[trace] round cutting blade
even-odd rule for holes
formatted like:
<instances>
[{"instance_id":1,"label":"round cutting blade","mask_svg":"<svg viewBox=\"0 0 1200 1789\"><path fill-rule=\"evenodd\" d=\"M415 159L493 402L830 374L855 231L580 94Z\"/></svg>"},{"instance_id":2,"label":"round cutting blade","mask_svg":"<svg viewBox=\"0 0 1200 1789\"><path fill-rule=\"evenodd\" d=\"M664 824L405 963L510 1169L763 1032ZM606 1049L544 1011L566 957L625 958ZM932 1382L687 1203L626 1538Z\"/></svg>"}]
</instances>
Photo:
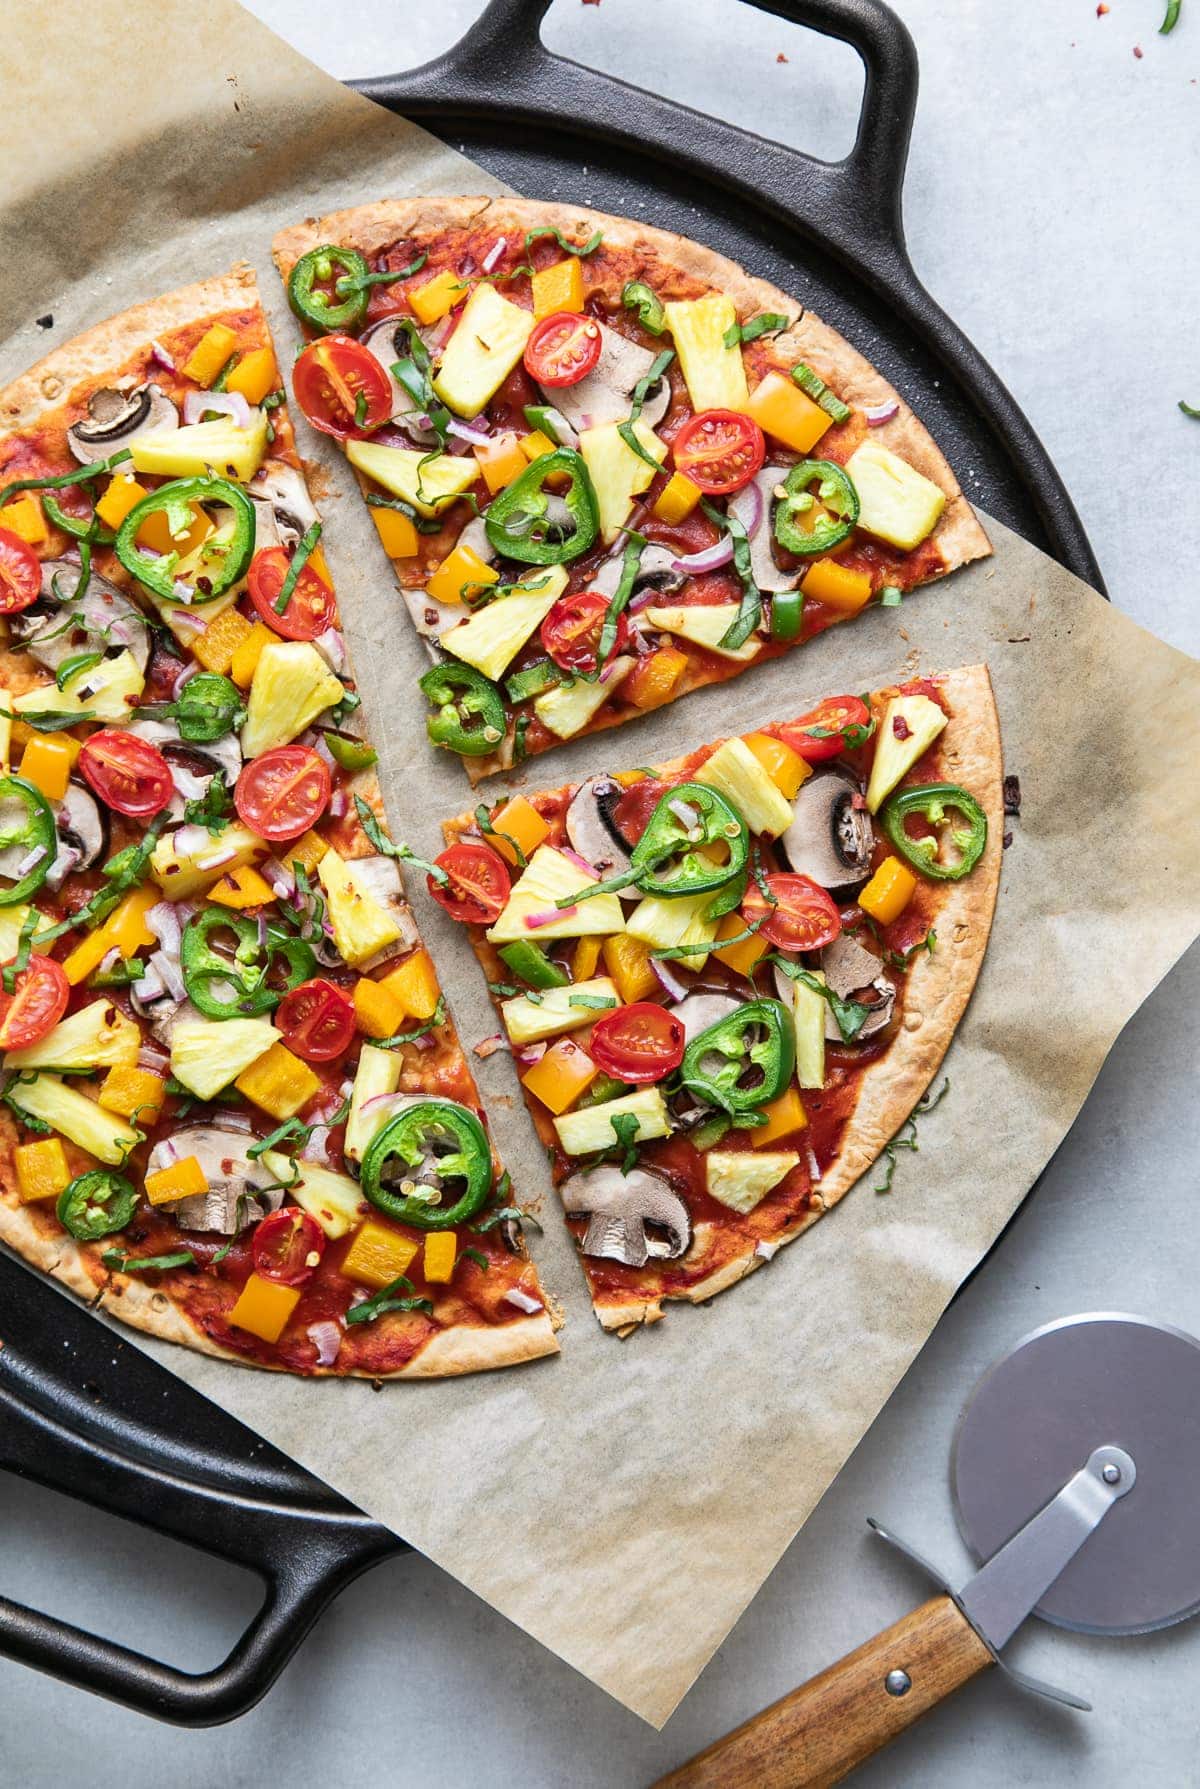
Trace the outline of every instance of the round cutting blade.
<instances>
[{"instance_id":1,"label":"round cutting blade","mask_svg":"<svg viewBox=\"0 0 1200 1789\"><path fill-rule=\"evenodd\" d=\"M1111 1634L1135 1633L1166 1626L1200 1610L1200 1524L1196 1491L1200 1481L1200 1341L1172 1327L1120 1313L1094 1313L1058 1320L1030 1334L984 1375L959 1423L952 1455L952 1487L961 1534L977 1561L986 1561L1061 1489L1097 1447L1110 1443L1129 1452L1138 1476L1130 1494L1112 1507L1033 1612L1049 1622L1082 1631Z\"/></svg>"}]
</instances>

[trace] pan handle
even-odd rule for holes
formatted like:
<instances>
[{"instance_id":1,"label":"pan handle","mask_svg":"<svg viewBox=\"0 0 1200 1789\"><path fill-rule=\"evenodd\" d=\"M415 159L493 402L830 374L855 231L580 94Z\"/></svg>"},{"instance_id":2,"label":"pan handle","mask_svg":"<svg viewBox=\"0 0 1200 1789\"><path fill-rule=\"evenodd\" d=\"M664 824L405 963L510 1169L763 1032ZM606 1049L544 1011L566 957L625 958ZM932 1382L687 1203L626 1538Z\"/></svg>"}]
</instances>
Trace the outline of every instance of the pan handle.
<instances>
[{"instance_id":1,"label":"pan handle","mask_svg":"<svg viewBox=\"0 0 1200 1789\"><path fill-rule=\"evenodd\" d=\"M852 44L864 63L865 84L855 143L845 159L831 163L783 146L548 52L539 31L552 0L492 0L469 30L446 54L413 70L354 83L368 97L411 116L482 112L537 124L556 117L583 134L621 142L641 155L671 161L670 144L685 139L689 165L700 161L718 183L767 204L803 233L810 218L860 272L885 249L904 260L901 195L918 85L917 54L907 27L881 0L743 0L762 11Z\"/></svg>"},{"instance_id":2,"label":"pan handle","mask_svg":"<svg viewBox=\"0 0 1200 1789\"><path fill-rule=\"evenodd\" d=\"M164 1721L190 1726L216 1725L244 1713L264 1695L322 1611L351 1579L402 1544L354 1510L326 1517L316 1511L271 1504L269 1522L256 1521L263 1504L183 1480L82 1437L18 1396L0 1399L5 1421L0 1437L0 1466L52 1487L86 1481L88 1502L195 1546L197 1534L204 1535L203 1551L254 1571L266 1585L263 1605L220 1665L204 1673L191 1674L0 1595L0 1654Z\"/></svg>"}]
</instances>

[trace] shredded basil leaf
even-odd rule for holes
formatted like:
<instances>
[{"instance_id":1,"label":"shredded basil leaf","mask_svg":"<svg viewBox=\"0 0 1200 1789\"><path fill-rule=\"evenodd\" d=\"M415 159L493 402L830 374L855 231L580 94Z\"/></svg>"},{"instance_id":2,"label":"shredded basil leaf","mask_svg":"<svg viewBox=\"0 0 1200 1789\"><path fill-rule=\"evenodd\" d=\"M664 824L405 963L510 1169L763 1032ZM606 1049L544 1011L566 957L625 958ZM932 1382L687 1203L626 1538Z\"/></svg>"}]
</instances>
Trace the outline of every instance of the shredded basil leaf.
<instances>
[{"instance_id":1,"label":"shredded basil leaf","mask_svg":"<svg viewBox=\"0 0 1200 1789\"><path fill-rule=\"evenodd\" d=\"M371 1039L371 1046L379 1049L392 1050L413 1042L430 1033L446 1021L446 1011L444 997L440 994L433 1014L430 1019L419 1027L386 1039Z\"/></svg>"},{"instance_id":2,"label":"shredded basil leaf","mask_svg":"<svg viewBox=\"0 0 1200 1789\"><path fill-rule=\"evenodd\" d=\"M404 268L398 271L370 273L365 275L342 274L334 283L334 292L337 297L345 298L373 287L391 284L411 276L422 269L428 260L428 252L423 252Z\"/></svg>"},{"instance_id":3,"label":"shredded basil leaf","mask_svg":"<svg viewBox=\"0 0 1200 1789\"><path fill-rule=\"evenodd\" d=\"M322 525L318 520L310 525L295 551L278 597L273 605L274 612L282 617L286 611L302 571L321 537Z\"/></svg>"},{"instance_id":4,"label":"shredded basil leaf","mask_svg":"<svg viewBox=\"0 0 1200 1789\"><path fill-rule=\"evenodd\" d=\"M518 869L524 870L527 866L528 858L518 842L511 834L495 828L486 805L481 803L475 810L474 817L484 837L490 836L499 838L509 845L515 855Z\"/></svg>"},{"instance_id":5,"label":"shredded basil leaf","mask_svg":"<svg viewBox=\"0 0 1200 1789\"><path fill-rule=\"evenodd\" d=\"M948 1092L950 1083L947 1077L936 1094L928 1093L919 1101L902 1127L884 1147L882 1152L888 1161L883 1181L872 1189L878 1194L891 1193L897 1162L896 1151L901 1148L916 1152L920 1149L917 1137L917 1120L935 1109Z\"/></svg>"},{"instance_id":6,"label":"shredded basil leaf","mask_svg":"<svg viewBox=\"0 0 1200 1789\"><path fill-rule=\"evenodd\" d=\"M487 1256L480 1250L470 1246L463 1249L459 1252L458 1259L468 1259L474 1262L482 1271L487 1272L491 1264Z\"/></svg>"},{"instance_id":7,"label":"shredded basil leaf","mask_svg":"<svg viewBox=\"0 0 1200 1789\"><path fill-rule=\"evenodd\" d=\"M568 997L567 1005L573 1007L600 1010L611 1009L619 1005L616 997L581 994L573 994Z\"/></svg>"},{"instance_id":8,"label":"shredded basil leaf","mask_svg":"<svg viewBox=\"0 0 1200 1789\"><path fill-rule=\"evenodd\" d=\"M1182 0L1167 0L1166 12L1162 23L1159 28L1159 34L1165 35L1171 32L1177 23L1180 16Z\"/></svg>"},{"instance_id":9,"label":"shredded basil leaf","mask_svg":"<svg viewBox=\"0 0 1200 1789\"><path fill-rule=\"evenodd\" d=\"M104 1251L101 1257L103 1264L113 1269L128 1273L144 1271L163 1271L184 1266L196 1266L196 1258L192 1250L186 1249L163 1255L138 1258L129 1257L124 1250L115 1247Z\"/></svg>"},{"instance_id":10,"label":"shredded basil leaf","mask_svg":"<svg viewBox=\"0 0 1200 1789\"><path fill-rule=\"evenodd\" d=\"M636 310L641 324L647 331L657 336L662 334L665 328L665 313L663 303L647 283L640 281L630 281L624 285L621 296L622 306Z\"/></svg>"},{"instance_id":11,"label":"shredded basil leaf","mask_svg":"<svg viewBox=\"0 0 1200 1789\"><path fill-rule=\"evenodd\" d=\"M55 476L27 478L11 482L0 490L0 508L13 496L27 490L59 489L90 482L131 458L132 454L130 448L123 448L107 459L76 468L70 472Z\"/></svg>"},{"instance_id":12,"label":"shredded basil leaf","mask_svg":"<svg viewBox=\"0 0 1200 1789\"><path fill-rule=\"evenodd\" d=\"M640 564L641 554L647 543L645 537L636 531L628 530L622 556L622 568L619 582L606 610L599 637L597 651L597 668L593 680L599 677L611 657L616 644L619 620L631 598Z\"/></svg>"},{"instance_id":13,"label":"shredded basil leaf","mask_svg":"<svg viewBox=\"0 0 1200 1789\"><path fill-rule=\"evenodd\" d=\"M580 246L570 242L557 227L541 226L528 231L523 242L527 253L535 240L549 236L553 237L562 251L578 258L587 257L600 247L603 240L603 232L597 229L584 245Z\"/></svg>"},{"instance_id":14,"label":"shredded basil leaf","mask_svg":"<svg viewBox=\"0 0 1200 1789\"><path fill-rule=\"evenodd\" d=\"M743 590L739 611L718 644L733 651L743 645L759 625L762 615L762 598L753 575L750 545L745 528L739 520L718 510L706 499L702 498L701 503L705 514L714 525L730 534L733 544L733 562Z\"/></svg>"},{"instance_id":15,"label":"shredded basil leaf","mask_svg":"<svg viewBox=\"0 0 1200 1789\"><path fill-rule=\"evenodd\" d=\"M1183 414L1192 419L1200 420L1200 406L1193 406L1183 400L1179 400L1178 407Z\"/></svg>"},{"instance_id":16,"label":"shredded basil leaf","mask_svg":"<svg viewBox=\"0 0 1200 1789\"><path fill-rule=\"evenodd\" d=\"M406 1275L400 1275L369 1299L349 1309L345 1315L346 1324L360 1324L374 1321L383 1314L394 1311L410 1312L417 1311L432 1314L434 1305L428 1298L417 1296L412 1282Z\"/></svg>"},{"instance_id":17,"label":"shredded basil leaf","mask_svg":"<svg viewBox=\"0 0 1200 1789\"><path fill-rule=\"evenodd\" d=\"M623 1152L622 1171L627 1174L633 1170L637 1160L637 1142L640 1130L640 1122L636 1113L625 1112L611 1115L609 1121L617 1140L617 1145Z\"/></svg>"},{"instance_id":18,"label":"shredded basil leaf","mask_svg":"<svg viewBox=\"0 0 1200 1789\"><path fill-rule=\"evenodd\" d=\"M723 334L723 343L726 349L733 349L744 343L750 343L764 335L777 333L787 328L788 320L785 315L778 313L762 313L742 325L735 320Z\"/></svg>"},{"instance_id":19,"label":"shredded basil leaf","mask_svg":"<svg viewBox=\"0 0 1200 1789\"><path fill-rule=\"evenodd\" d=\"M644 447L638 438L634 425L640 418L642 409L649 391L658 384L675 358L674 350L664 350L654 360L644 376L635 385L631 398L631 410L628 419L619 425L618 434L630 450L657 473L662 463Z\"/></svg>"}]
</instances>

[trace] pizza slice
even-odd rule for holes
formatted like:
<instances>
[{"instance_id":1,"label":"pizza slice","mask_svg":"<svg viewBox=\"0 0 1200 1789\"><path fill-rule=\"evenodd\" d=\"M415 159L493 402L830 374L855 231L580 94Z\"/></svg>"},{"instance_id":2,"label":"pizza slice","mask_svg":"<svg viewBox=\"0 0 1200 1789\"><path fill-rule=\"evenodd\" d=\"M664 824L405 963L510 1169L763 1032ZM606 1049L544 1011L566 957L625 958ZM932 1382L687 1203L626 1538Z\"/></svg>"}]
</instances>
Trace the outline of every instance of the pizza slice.
<instances>
[{"instance_id":1,"label":"pizza slice","mask_svg":"<svg viewBox=\"0 0 1200 1789\"><path fill-rule=\"evenodd\" d=\"M413 622L434 663L421 680L432 743L461 755L472 781L568 739L616 725L785 652L872 604L895 605L904 593L990 551L986 538L943 456L911 410L855 349L784 293L699 244L638 222L534 200L426 197L356 207L283 231L273 247L292 307L311 339L292 371L295 395L313 426L340 441L359 479Z\"/></svg>"},{"instance_id":2,"label":"pizza slice","mask_svg":"<svg viewBox=\"0 0 1200 1789\"><path fill-rule=\"evenodd\" d=\"M252 272L244 268L127 311L61 347L0 394L0 1043L0 1238L25 1259L128 1324L227 1360L304 1374L422 1377L507 1365L557 1351L553 1317L520 1239L519 1216L403 891L319 537Z\"/></svg>"},{"instance_id":3,"label":"pizza slice","mask_svg":"<svg viewBox=\"0 0 1200 1789\"><path fill-rule=\"evenodd\" d=\"M509 798L448 823L435 894L470 930L539 1136L546 1147L601 1324L617 1331L661 1317L665 1300L704 1301L748 1274L837 1203L882 1152L890 1152L879 1190L889 1188L896 1158L890 1141L921 1105L971 994L990 932L1002 851L1002 767L998 725L987 669L976 665L856 697L829 698L803 717L709 745L655 769L597 775L550 792Z\"/></svg>"}]
</instances>

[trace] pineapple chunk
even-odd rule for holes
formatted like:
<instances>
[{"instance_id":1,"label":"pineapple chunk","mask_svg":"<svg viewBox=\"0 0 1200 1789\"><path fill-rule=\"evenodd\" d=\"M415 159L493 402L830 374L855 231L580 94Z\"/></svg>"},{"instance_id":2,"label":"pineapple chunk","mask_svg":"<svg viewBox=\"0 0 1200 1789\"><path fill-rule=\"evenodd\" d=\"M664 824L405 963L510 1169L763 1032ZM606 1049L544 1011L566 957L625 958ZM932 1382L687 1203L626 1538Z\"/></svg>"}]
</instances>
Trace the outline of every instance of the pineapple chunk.
<instances>
[{"instance_id":1,"label":"pineapple chunk","mask_svg":"<svg viewBox=\"0 0 1200 1789\"><path fill-rule=\"evenodd\" d=\"M701 605L697 604L646 609L645 618L649 626L677 635L734 662L748 662L758 655L763 641L753 634L738 648L724 647L719 643L738 614L738 604Z\"/></svg>"},{"instance_id":2,"label":"pineapple chunk","mask_svg":"<svg viewBox=\"0 0 1200 1789\"><path fill-rule=\"evenodd\" d=\"M14 1106L46 1124L102 1162L112 1166L122 1165L129 1153L141 1139L141 1134L131 1123L101 1107L55 1075L39 1075L31 1082L13 1084L7 1095Z\"/></svg>"},{"instance_id":3,"label":"pineapple chunk","mask_svg":"<svg viewBox=\"0 0 1200 1789\"><path fill-rule=\"evenodd\" d=\"M253 858L267 850L266 842L237 822L229 824L217 838L190 828L163 835L156 843L150 861L152 872L167 900L187 900L203 892L224 875L251 862ZM198 841L192 850L181 849L178 842L181 835Z\"/></svg>"},{"instance_id":4,"label":"pineapple chunk","mask_svg":"<svg viewBox=\"0 0 1200 1789\"><path fill-rule=\"evenodd\" d=\"M867 809L874 814L901 779L947 725L948 716L938 704L922 694L892 696L888 703L876 738L876 750L866 796ZM902 721L903 737L898 737L895 722Z\"/></svg>"},{"instance_id":5,"label":"pineapple chunk","mask_svg":"<svg viewBox=\"0 0 1200 1789\"><path fill-rule=\"evenodd\" d=\"M821 995L804 983L787 978L791 994L795 1048L795 1072L798 1085L803 1089L821 1089L825 1080L825 1026L827 1003ZM825 978L819 971L814 971L816 979L823 982Z\"/></svg>"},{"instance_id":6,"label":"pineapple chunk","mask_svg":"<svg viewBox=\"0 0 1200 1789\"><path fill-rule=\"evenodd\" d=\"M440 454L432 460L419 451L351 438L345 445L346 456L353 466L393 495L412 505L423 516L433 516L469 488L480 475L476 459Z\"/></svg>"},{"instance_id":7,"label":"pineapple chunk","mask_svg":"<svg viewBox=\"0 0 1200 1789\"><path fill-rule=\"evenodd\" d=\"M447 651L472 666L493 681L499 678L568 585L568 574L562 565L534 569L514 586L510 593L491 602L443 635L439 643Z\"/></svg>"},{"instance_id":8,"label":"pineapple chunk","mask_svg":"<svg viewBox=\"0 0 1200 1789\"><path fill-rule=\"evenodd\" d=\"M611 422L580 432L579 446L596 494L602 538L607 545L613 542L628 518L635 496L647 490L655 475L654 469L633 451L619 433L619 423ZM645 450L660 464L667 457L667 445L640 419L632 425L634 434Z\"/></svg>"},{"instance_id":9,"label":"pineapple chunk","mask_svg":"<svg viewBox=\"0 0 1200 1789\"><path fill-rule=\"evenodd\" d=\"M940 517L947 501L944 491L903 459L878 443L868 441L859 446L845 463L845 470L855 486L861 503L857 527L904 551L910 551L929 535Z\"/></svg>"},{"instance_id":10,"label":"pineapple chunk","mask_svg":"<svg viewBox=\"0 0 1200 1789\"><path fill-rule=\"evenodd\" d=\"M358 1063L345 1130L343 1153L350 1160L361 1161L370 1142L390 1114L385 1098L398 1092L403 1057L400 1051L386 1051L364 1044Z\"/></svg>"},{"instance_id":11,"label":"pineapple chunk","mask_svg":"<svg viewBox=\"0 0 1200 1789\"><path fill-rule=\"evenodd\" d=\"M752 833L778 838L789 827L794 816L792 808L762 764L741 738L732 737L719 746L698 771L695 780L714 789L734 806L745 820Z\"/></svg>"},{"instance_id":12,"label":"pineapple chunk","mask_svg":"<svg viewBox=\"0 0 1200 1789\"><path fill-rule=\"evenodd\" d=\"M270 1048L281 1035L267 1018L215 1019L184 1020L175 1024L171 1038L171 1068L173 1076L200 1099L211 1099Z\"/></svg>"},{"instance_id":13,"label":"pineapple chunk","mask_svg":"<svg viewBox=\"0 0 1200 1789\"><path fill-rule=\"evenodd\" d=\"M594 1000L608 1000L614 1009L619 1003L616 988L610 978L601 976L582 982L543 990L536 1003L522 995L504 1001L500 1010L511 1042L521 1045L548 1038L594 1023L604 1009L590 1004Z\"/></svg>"},{"instance_id":14,"label":"pineapple chunk","mask_svg":"<svg viewBox=\"0 0 1200 1789\"><path fill-rule=\"evenodd\" d=\"M279 641L262 648L249 693L246 721L240 735L243 754L249 759L299 736L321 712L343 699L344 688L315 646L308 642Z\"/></svg>"},{"instance_id":15,"label":"pineapple chunk","mask_svg":"<svg viewBox=\"0 0 1200 1789\"><path fill-rule=\"evenodd\" d=\"M20 943L20 933L30 911L29 905L21 903L14 906L0 908L0 963L10 963L17 954ZM33 949L37 949L42 930L50 930L54 923L51 917L43 915L32 939Z\"/></svg>"},{"instance_id":16,"label":"pineapple chunk","mask_svg":"<svg viewBox=\"0 0 1200 1789\"><path fill-rule=\"evenodd\" d=\"M348 1176L314 1163L299 1161L277 1152L267 1151L261 1158L262 1165L287 1187L287 1196L317 1221L329 1239L335 1240L347 1234L356 1227L368 1208L358 1183ZM300 1178L291 1182L290 1175L297 1170Z\"/></svg>"},{"instance_id":17,"label":"pineapple chunk","mask_svg":"<svg viewBox=\"0 0 1200 1789\"><path fill-rule=\"evenodd\" d=\"M334 943L344 962L352 966L362 965L388 946L402 938L403 932L395 914L376 898L363 879L355 874L354 867L330 846L320 860L316 871L327 896L329 921L332 927Z\"/></svg>"},{"instance_id":18,"label":"pineapple chunk","mask_svg":"<svg viewBox=\"0 0 1200 1789\"><path fill-rule=\"evenodd\" d=\"M90 1069L105 1066L131 1066L136 1063L141 1045L140 1027L108 1000L100 999L64 1018L37 1044L7 1053L4 1060L6 1070L38 1068L60 1071Z\"/></svg>"},{"instance_id":19,"label":"pineapple chunk","mask_svg":"<svg viewBox=\"0 0 1200 1789\"><path fill-rule=\"evenodd\" d=\"M670 1122L662 1092L655 1086L641 1089L635 1093L555 1118L554 1123L563 1150L569 1155L582 1155L610 1148L619 1140L611 1120L623 1114L633 1114L639 1122L635 1141L645 1141L668 1135Z\"/></svg>"},{"instance_id":20,"label":"pineapple chunk","mask_svg":"<svg viewBox=\"0 0 1200 1789\"><path fill-rule=\"evenodd\" d=\"M626 656L611 661L604 679L590 682L579 679L569 685L559 685L536 699L533 709L539 720L560 738L569 738L580 732L616 690L635 664L635 658Z\"/></svg>"},{"instance_id":21,"label":"pineapple chunk","mask_svg":"<svg viewBox=\"0 0 1200 1789\"><path fill-rule=\"evenodd\" d=\"M141 435L130 442L132 470L174 478L199 477L211 471L247 484L262 464L268 449L268 417L261 411L249 429L240 428L224 418L188 425L167 433Z\"/></svg>"},{"instance_id":22,"label":"pineapple chunk","mask_svg":"<svg viewBox=\"0 0 1200 1789\"><path fill-rule=\"evenodd\" d=\"M749 403L749 394L740 345L725 348L724 333L738 320L734 303L728 296L713 294L697 300L668 303L665 307L667 326L673 337L681 368L694 411L723 408L746 413Z\"/></svg>"},{"instance_id":23,"label":"pineapple chunk","mask_svg":"<svg viewBox=\"0 0 1200 1789\"><path fill-rule=\"evenodd\" d=\"M680 945L708 944L716 939L720 920L706 920L703 915L715 898L712 890L698 895L670 898L647 896L640 901L629 916L625 926L629 935L655 949L675 948ZM697 952L682 959L685 968L699 970L707 960L707 952Z\"/></svg>"},{"instance_id":24,"label":"pineapple chunk","mask_svg":"<svg viewBox=\"0 0 1200 1789\"><path fill-rule=\"evenodd\" d=\"M619 933L625 929L620 901L615 893L600 894L579 903L573 910L567 907L541 925L527 926L526 917L535 918L553 912L556 902L593 886L595 878L589 877L557 849L543 845L535 851L522 875L512 888L506 907L486 935L491 942L502 943L528 939L538 942L550 939Z\"/></svg>"},{"instance_id":25,"label":"pineapple chunk","mask_svg":"<svg viewBox=\"0 0 1200 1789\"><path fill-rule=\"evenodd\" d=\"M754 1210L761 1201L799 1162L799 1156L791 1152L732 1152L710 1151L706 1158L706 1184L709 1195L732 1210L744 1215Z\"/></svg>"},{"instance_id":26,"label":"pineapple chunk","mask_svg":"<svg viewBox=\"0 0 1200 1789\"><path fill-rule=\"evenodd\" d=\"M13 710L11 692L4 688L0 688L0 774L8 775L11 767L12 715Z\"/></svg>"},{"instance_id":27,"label":"pineapple chunk","mask_svg":"<svg viewBox=\"0 0 1200 1789\"><path fill-rule=\"evenodd\" d=\"M12 701L13 712L18 716L27 712L47 712L65 715L87 713L99 721L129 723L132 707L144 690L144 678L135 660L127 650L112 658L82 669L67 679L61 691L53 684L29 689Z\"/></svg>"},{"instance_id":28,"label":"pineapple chunk","mask_svg":"<svg viewBox=\"0 0 1200 1789\"><path fill-rule=\"evenodd\" d=\"M521 359L535 320L533 312L519 307L501 295L492 284L483 283L473 289L459 321L445 349L433 385L435 392L452 411L464 418L472 418L480 412Z\"/></svg>"}]
</instances>

